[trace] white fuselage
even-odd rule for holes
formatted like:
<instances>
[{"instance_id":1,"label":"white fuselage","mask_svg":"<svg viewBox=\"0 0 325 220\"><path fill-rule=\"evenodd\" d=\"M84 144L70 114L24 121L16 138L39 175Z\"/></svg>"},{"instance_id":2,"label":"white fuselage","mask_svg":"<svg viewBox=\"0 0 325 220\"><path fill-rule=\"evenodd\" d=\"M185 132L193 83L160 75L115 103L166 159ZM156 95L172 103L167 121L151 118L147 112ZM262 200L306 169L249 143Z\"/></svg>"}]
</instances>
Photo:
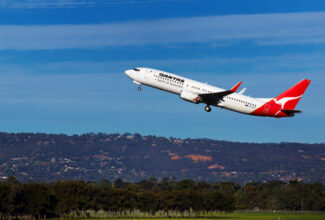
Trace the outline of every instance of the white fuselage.
<instances>
[{"instance_id":1,"label":"white fuselage","mask_svg":"<svg viewBox=\"0 0 325 220\"><path fill-rule=\"evenodd\" d=\"M226 90L213 86L170 73L154 69L146 68L134 68L136 69L124 71L135 83L140 85L143 84L155 88L176 94L181 96L182 93L186 93L196 95L210 93L214 93L221 92ZM254 98L238 93L233 93L226 96L215 106L246 114L250 114L270 100L271 99L264 99ZM188 101L193 102L190 98Z\"/></svg>"}]
</instances>

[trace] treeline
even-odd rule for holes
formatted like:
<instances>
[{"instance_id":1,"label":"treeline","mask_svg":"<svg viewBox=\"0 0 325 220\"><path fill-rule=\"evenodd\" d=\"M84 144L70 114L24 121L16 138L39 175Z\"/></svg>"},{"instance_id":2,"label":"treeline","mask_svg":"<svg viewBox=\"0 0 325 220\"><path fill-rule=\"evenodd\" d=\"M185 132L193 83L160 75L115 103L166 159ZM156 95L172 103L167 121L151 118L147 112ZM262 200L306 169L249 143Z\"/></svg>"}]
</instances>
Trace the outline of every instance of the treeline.
<instances>
[{"instance_id":1,"label":"treeline","mask_svg":"<svg viewBox=\"0 0 325 220\"><path fill-rule=\"evenodd\" d=\"M174 181L166 178L159 181L153 178L136 183L124 182L120 179L113 182L106 181L96 182L70 181L58 181L51 183L20 183L14 177L10 177L5 181L0 183L0 211L2 219L23 218L69 217L72 215L77 216L86 213L106 212L106 216L121 217L128 215L136 217L136 213L141 213L147 216L161 216L170 217L176 212L188 216L201 216L208 212L224 211L228 212L238 209L300 210L325 211L325 187L320 183L306 184L295 180L288 183L280 181L274 181L266 183L248 183L243 186L233 182L220 182L216 183L198 182L191 180ZM85 212L90 209L93 212Z\"/></svg>"}]
</instances>

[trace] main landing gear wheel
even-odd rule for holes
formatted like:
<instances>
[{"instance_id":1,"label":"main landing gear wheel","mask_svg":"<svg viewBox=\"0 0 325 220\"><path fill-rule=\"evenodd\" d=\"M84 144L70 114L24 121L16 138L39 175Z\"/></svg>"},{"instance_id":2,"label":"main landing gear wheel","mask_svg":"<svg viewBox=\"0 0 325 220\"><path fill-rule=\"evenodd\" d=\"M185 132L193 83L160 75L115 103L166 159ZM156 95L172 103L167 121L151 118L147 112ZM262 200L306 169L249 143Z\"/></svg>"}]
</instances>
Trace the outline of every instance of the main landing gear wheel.
<instances>
[{"instance_id":1,"label":"main landing gear wheel","mask_svg":"<svg viewBox=\"0 0 325 220\"><path fill-rule=\"evenodd\" d=\"M211 112L211 108L208 104L205 108L206 113L207 112Z\"/></svg>"},{"instance_id":2,"label":"main landing gear wheel","mask_svg":"<svg viewBox=\"0 0 325 220\"><path fill-rule=\"evenodd\" d=\"M138 88L138 91L141 91L141 86L138 86L137 90Z\"/></svg>"}]
</instances>

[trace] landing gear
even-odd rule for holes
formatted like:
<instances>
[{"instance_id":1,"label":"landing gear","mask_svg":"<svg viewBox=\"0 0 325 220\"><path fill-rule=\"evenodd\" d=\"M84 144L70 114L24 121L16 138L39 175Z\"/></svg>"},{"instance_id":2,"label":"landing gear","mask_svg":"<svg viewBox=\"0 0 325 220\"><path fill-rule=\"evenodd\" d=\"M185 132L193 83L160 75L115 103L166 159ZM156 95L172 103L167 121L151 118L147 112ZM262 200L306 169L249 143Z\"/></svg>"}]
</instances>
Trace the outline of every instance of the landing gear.
<instances>
[{"instance_id":1,"label":"landing gear","mask_svg":"<svg viewBox=\"0 0 325 220\"><path fill-rule=\"evenodd\" d=\"M137 90L138 88L138 91L141 91L141 86L138 86Z\"/></svg>"},{"instance_id":2,"label":"landing gear","mask_svg":"<svg viewBox=\"0 0 325 220\"><path fill-rule=\"evenodd\" d=\"M211 108L208 104L205 108L206 113L207 112L211 112Z\"/></svg>"}]
</instances>

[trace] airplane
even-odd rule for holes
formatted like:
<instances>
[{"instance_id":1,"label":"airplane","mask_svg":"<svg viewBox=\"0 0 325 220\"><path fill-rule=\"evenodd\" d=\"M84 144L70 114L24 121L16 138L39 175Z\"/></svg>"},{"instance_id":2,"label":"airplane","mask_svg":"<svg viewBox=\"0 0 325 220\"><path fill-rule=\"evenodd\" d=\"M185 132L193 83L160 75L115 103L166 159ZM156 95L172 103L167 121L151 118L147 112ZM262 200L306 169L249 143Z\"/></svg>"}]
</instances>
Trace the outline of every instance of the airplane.
<instances>
[{"instance_id":1,"label":"airplane","mask_svg":"<svg viewBox=\"0 0 325 220\"><path fill-rule=\"evenodd\" d=\"M145 85L151 87L179 95L181 99L195 104L204 103L206 104L205 109L206 112L211 112L211 106L214 106L249 115L280 118L283 117L292 117L301 112L300 110L294 110L311 81L307 79L302 80L284 92L274 98L254 98L244 95L246 88L242 89L239 93L236 92L242 82L237 83L236 85L229 90L227 90L212 86L206 83L196 81L174 74L151 68L137 67L137 68L126 70L125 73L131 80L138 85L138 90L141 91L141 85Z\"/></svg>"}]
</instances>

